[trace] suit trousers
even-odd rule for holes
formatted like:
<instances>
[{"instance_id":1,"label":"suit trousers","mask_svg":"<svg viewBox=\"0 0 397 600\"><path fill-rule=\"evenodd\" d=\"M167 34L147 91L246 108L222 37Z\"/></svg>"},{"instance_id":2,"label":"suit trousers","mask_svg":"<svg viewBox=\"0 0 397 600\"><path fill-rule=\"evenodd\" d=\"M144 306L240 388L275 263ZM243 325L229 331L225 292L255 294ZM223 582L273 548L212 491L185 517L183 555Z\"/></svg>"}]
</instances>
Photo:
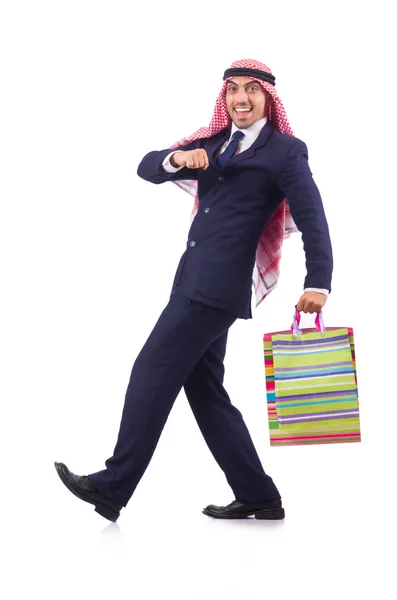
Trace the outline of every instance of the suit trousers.
<instances>
[{"instance_id":1,"label":"suit trousers","mask_svg":"<svg viewBox=\"0 0 397 600\"><path fill-rule=\"evenodd\" d=\"M112 456L105 461L106 469L87 475L91 482L108 497L112 506L118 510L127 504L146 469L152 457L174 402L183 386L187 398L202 434L217 463L223 471L236 499L244 502L255 503L281 497L271 478L264 471L241 413L232 403L223 385L225 358L228 330L238 316L185 297L176 287L134 363L126 393L117 442Z\"/></svg>"}]
</instances>

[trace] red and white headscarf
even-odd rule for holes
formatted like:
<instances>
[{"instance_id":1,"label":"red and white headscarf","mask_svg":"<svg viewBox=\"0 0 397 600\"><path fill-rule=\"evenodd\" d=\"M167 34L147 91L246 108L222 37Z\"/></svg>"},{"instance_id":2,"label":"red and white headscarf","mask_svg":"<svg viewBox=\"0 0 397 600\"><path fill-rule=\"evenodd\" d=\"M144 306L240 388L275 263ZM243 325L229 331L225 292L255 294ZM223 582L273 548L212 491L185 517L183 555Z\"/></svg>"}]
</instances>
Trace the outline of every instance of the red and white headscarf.
<instances>
[{"instance_id":1,"label":"red and white headscarf","mask_svg":"<svg viewBox=\"0 0 397 600\"><path fill-rule=\"evenodd\" d=\"M256 253L256 262L253 274L253 282L256 299L256 308L265 297L276 287L280 271L281 252L283 241L293 232L299 232L292 218L288 204L285 198L266 225L261 236ZM233 77L227 77L217 98L213 115L208 127L202 127L188 137L183 138L168 148L172 149L184 146L195 140L212 137L224 129L232 127L232 120L227 109L226 100L226 89L228 80ZM268 103L266 109L266 116L281 133L293 135L282 103L275 90L274 85L256 77L250 79L257 80L272 97L272 103ZM191 217L192 222L199 208L198 181L183 180L185 181L173 181L176 185L191 194L195 200ZM244 68L260 70L271 74L271 70L264 64L251 58L233 62L232 68Z\"/></svg>"}]
</instances>

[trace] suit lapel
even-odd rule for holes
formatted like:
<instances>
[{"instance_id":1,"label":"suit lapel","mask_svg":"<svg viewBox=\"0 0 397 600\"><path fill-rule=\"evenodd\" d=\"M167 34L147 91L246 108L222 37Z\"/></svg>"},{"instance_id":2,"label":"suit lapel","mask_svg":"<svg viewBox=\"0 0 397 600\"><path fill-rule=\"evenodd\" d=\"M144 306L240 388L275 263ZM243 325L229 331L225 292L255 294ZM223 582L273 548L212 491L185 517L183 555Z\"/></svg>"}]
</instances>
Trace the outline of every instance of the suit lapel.
<instances>
[{"instance_id":1,"label":"suit lapel","mask_svg":"<svg viewBox=\"0 0 397 600\"><path fill-rule=\"evenodd\" d=\"M263 127L254 143L248 148L242 152L233 156L227 164L225 168L234 165L239 162L255 156L256 151L261 147L265 145L274 129L273 125L269 119Z\"/></svg>"},{"instance_id":2,"label":"suit lapel","mask_svg":"<svg viewBox=\"0 0 397 600\"><path fill-rule=\"evenodd\" d=\"M216 156L217 152L230 137L230 129L225 129L220 132L214 136L208 139L206 146L206 150L209 161L209 165L216 169L220 170L218 165Z\"/></svg>"},{"instance_id":3,"label":"suit lapel","mask_svg":"<svg viewBox=\"0 0 397 600\"><path fill-rule=\"evenodd\" d=\"M233 165L243 160L253 157L258 149L266 144L270 136L274 129L274 127L270 120L267 122L260 132L254 143L247 149L231 158L226 167ZM204 147L206 150L210 166L215 169L220 171L221 170L217 162L217 153L224 143L229 140L231 128L223 130L214 136L207 139Z\"/></svg>"}]
</instances>

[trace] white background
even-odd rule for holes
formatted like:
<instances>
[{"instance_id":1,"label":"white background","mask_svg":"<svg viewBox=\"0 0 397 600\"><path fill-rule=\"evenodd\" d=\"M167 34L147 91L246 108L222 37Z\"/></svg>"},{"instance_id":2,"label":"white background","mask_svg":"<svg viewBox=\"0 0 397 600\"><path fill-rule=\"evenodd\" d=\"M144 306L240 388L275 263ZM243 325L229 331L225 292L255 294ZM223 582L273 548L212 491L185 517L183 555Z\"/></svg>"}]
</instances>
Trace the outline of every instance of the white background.
<instances>
[{"instance_id":1,"label":"white background","mask_svg":"<svg viewBox=\"0 0 397 600\"><path fill-rule=\"evenodd\" d=\"M364 595L395 599L395 444L396 400L394 376L396 339L395 298L395 75L391 2L178 2L30 1L7 0L0 4L1 340L1 500L4 598L132 598L259 600L265 598L354 598ZM269 446L262 348L263 332L288 328L306 276L300 233L284 243L279 285L248 321L238 320L230 330L226 361L225 387L244 417L265 468L281 491L287 516L284 522L222 521L203 516L201 509L209 503L227 504L235 498L205 444L183 393L178 397L150 465L117 525L111 525L64 488L52 464L62 460L78 475L100 470L113 451L132 364L168 299L177 263L185 247L193 198L171 183L154 186L138 178L136 168L147 151L166 148L210 121L225 69L241 58L254 58L270 65L294 133L308 144L310 166L323 198L334 250L333 290L324 310L325 326L353 326L355 334L362 434L362 443L275 449ZM302 326L313 326L314 316L303 316Z\"/></svg>"}]
</instances>

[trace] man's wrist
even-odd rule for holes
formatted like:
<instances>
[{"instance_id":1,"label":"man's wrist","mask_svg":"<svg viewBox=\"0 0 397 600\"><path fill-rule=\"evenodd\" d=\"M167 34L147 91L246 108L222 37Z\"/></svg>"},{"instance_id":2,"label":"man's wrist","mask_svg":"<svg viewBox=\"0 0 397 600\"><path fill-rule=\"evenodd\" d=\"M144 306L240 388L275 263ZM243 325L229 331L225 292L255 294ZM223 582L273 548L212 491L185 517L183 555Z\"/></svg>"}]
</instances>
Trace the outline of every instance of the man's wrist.
<instances>
[{"instance_id":1,"label":"man's wrist","mask_svg":"<svg viewBox=\"0 0 397 600\"><path fill-rule=\"evenodd\" d=\"M175 157L176 151L174 154L173 153L169 159L170 164L175 168L179 167L180 165L175 161Z\"/></svg>"},{"instance_id":2,"label":"man's wrist","mask_svg":"<svg viewBox=\"0 0 397 600\"><path fill-rule=\"evenodd\" d=\"M311 291L323 294L328 296L329 295L329 291L328 289L318 288L304 288L304 292L309 291Z\"/></svg>"},{"instance_id":3,"label":"man's wrist","mask_svg":"<svg viewBox=\"0 0 397 600\"><path fill-rule=\"evenodd\" d=\"M175 173L183 168L182 166L175 166L175 167L171 164L170 159L176 152L172 151L163 159L162 166L165 172L171 174Z\"/></svg>"}]
</instances>

